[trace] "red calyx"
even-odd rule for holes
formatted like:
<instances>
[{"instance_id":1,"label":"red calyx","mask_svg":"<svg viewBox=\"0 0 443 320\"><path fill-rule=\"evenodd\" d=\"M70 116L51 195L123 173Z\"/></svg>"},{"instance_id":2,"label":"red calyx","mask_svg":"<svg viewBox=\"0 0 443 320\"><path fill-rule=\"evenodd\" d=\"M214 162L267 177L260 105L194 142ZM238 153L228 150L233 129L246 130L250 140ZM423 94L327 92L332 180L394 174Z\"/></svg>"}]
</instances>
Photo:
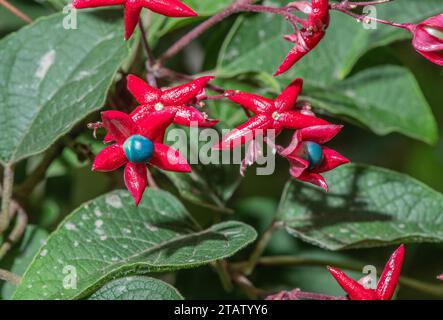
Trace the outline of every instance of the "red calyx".
<instances>
[{"instance_id":1,"label":"red calyx","mask_svg":"<svg viewBox=\"0 0 443 320\"><path fill-rule=\"evenodd\" d=\"M318 45L318 44L324 37L326 28L329 26L329 0L312 0L311 11L308 16L308 18L302 29L291 35L285 36L285 39L291 42L295 43L295 45L285 58L274 74L275 77L287 71L297 62Z\"/></svg>"},{"instance_id":2,"label":"red calyx","mask_svg":"<svg viewBox=\"0 0 443 320\"><path fill-rule=\"evenodd\" d=\"M390 300L394 294L400 274L404 256L404 245L402 244L391 256L386 265L375 290L366 288L361 284L349 277L337 268L328 267L329 271L343 289L348 295L351 300Z\"/></svg>"},{"instance_id":3,"label":"red calyx","mask_svg":"<svg viewBox=\"0 0 443 320\"><path fill-rule=\"evenodd\" d=\"M405 26L413 35L413 40L412 42L414 49L428 60L440 66L443 66L443 14L440 14L433 17L427 19L417 25L413 24L406 24Z\"/></svg>"},{"instance_id":4,"label":"red calyx","mask_svg":"<svg viewBox=\"0 0 443 320\"><path fill-rule=\"evenodd\" d=\"M253 112L255 115L246 122L239 126L224 137L220 143L213 148L218 149L232 149L253 139L257 134L262 133L266 136L267 130L274 129L277 136L283 129L299 129L311 126L322 125L328 125L328 122L316 117L303 114L294 110L298 96L302 89L303 80L298 78L291 83L277 98L273 100L253 94L242 92L229 92L228 98L234 102Z\"/></svg>"},{"instance_id":5,"label":"red calyx","mask_svg":"<svg viewBox=\"0 0 443 320\"><path fill-rule=\"evenodd\" d=\"M125 40L128 40L131 36L139 20L139 16L142 8L146 8L154 12L170 17L192 17L198 15L191 9L178 0L73 0L72 5L76 9L90 8L120 5L124 7L125 13L124 12L125 26Z\"/></svg>"}]
</instances>

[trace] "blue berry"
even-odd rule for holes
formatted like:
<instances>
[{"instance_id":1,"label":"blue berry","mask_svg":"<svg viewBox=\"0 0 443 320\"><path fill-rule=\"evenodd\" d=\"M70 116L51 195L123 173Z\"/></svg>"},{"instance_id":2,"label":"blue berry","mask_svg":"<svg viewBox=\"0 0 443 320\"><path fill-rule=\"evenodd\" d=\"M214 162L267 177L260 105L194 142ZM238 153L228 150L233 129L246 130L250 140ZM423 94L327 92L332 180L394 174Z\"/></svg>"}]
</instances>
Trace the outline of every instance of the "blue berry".
<instances>
[{"instance_id":1,"label":"blue berry","mask_svg":"<svg viewBox=\"0 0 443 320\"><path fill-rule=\"evenodd\" d=\"M143 163L148 162L151 158L154 152L154 146L152 141L140 135L132 135L124 142L123 147L124 152L128 160L133 163Z\"/></svg>"},{"instance_id":2,"label":"blue berry","mask_svg":"<svg viewBox=\"0 0 443 320\"><path fill-rule=\"evenodd\" d=\"M307 162L308 160L311 169L317 167L322 163L323 159L323 152L322 147L318 144L314 142L309 141L307 142L303 142L304 157Z\"/></svg>"}]
</instances>

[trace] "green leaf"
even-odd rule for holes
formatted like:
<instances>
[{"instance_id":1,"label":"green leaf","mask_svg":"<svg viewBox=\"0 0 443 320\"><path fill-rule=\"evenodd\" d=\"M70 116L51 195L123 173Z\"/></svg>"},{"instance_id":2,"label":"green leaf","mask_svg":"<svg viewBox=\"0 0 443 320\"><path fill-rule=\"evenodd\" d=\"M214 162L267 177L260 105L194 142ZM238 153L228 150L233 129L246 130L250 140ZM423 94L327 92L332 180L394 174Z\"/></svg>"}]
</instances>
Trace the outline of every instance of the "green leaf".
<instances>
[{"instance_id":1,"label":"green leaf","mask_svg":"<svg viewBox=\"0 0 443 320\"><path fill-rule=\"evenodd\" d=\"M219 211L231 212L226 206L226 202L230 199L240 183L240 179L238 166L228 165L195 165L192 166L193 172L189 174L181 174L173 172L163 172L175 186L181 197L195 204L210 208Z\"/></svg>"},{"instance_id":2,"label":"green leaf","mask_svg":"<svg viewBox=\"0 0 443 320\"><path fill-rule=\"evenodd\" d=\"M24 234L19 243L15 244L13 248L8 253L6 257L0 262L0 268L8 270L13 273L21 276L32 261L33 257L44 243L49 234L46 231L33 225L28 225ZM15 285L4 282L0 282L1 299L6 300L10 298L15 290Z\"/></svg>"},{"instance_id":3,"label":"green leaf","mask_svg":"<svg viewBox=\"0 0 443 320\"><path fill-rule=\"evenodd\" d=\"M370 77L383 69L377 68L363 71L350 78L346 79L359 58L373 48L410 37L409 32L378 24L376 30L368 30L351 18L337 12L331 12L331 25L323 41L315 49L288 72L277 78L283 86L296 77L302 77L307 84L304 95L317 97L315 107L324 108L332 113L346 116L364 124L378 134L385 134L395 131L429 143L434 143L437 138L437 128L432 114L411 73L407 70L397 71L394 83L383 80L385 87L384 96L374 94L374 81ZM227 38L219 58L217 75L230 76L251 72L272 75L292 46L292 44L282 39L282 35L292 32L287 22L275 15L260 14L247 19L240 18ZM404 0L377 6L378 17L400 21L417 22L427 17L441 12L441 2L437 0L422 1ZM392 110L402 110L403 119L394 123L392 119ZM402 96L404 92L411 98L406 105L401 103L402 99L394 100L392 96ZM425 119L420 126L410 126L417 118L417 112ZM369 85L373 88L368 93L363 89L367 87L361 80L372 80ZM361 93L357 96L349 96L348 87ZM370 115L375 109L379 116L376 121ZM386 77L392 77L391 67L387 66ZM392 100L391 104L383 103L386 98ZM378 79L382 78L386 73L379 73ZM318 94L327 90L328 94ZM363 100L364 106L359 105ZM392 92L387 93L387 88Z\"/></svg>"},{"instance_id":4,"label":"green leaf","mask_svg":"<svg viewBox=\"0 0 443 320\"><path fill-rule=\"evenodd\" d=\"M356 248L374 247L409 242L443 242L443 195L433 190L422 183L408 176L385 169L360 165L347 165L334 170L324 175L331 191L327 194L315 187L292 180L288 183L284 192L277 215L277 219L284 221L286 228L289 233L306 241L324 248L334 250Z\"/></svg>"},{"instance_id":5,"label":"green leaf","mask_svg":"<svg viewBox=\"0 0 443 320\"><path fill-rule=\"evenodd\" d=\"M128 192L118 191L107 194L81 206L68 217L49 238L46 244L35 257L33 262L26 272L14 295L14 299L68 299L85 297L95 291L105 283L114 278L136 273L161 272L194 267L231 256L257 238L254 229L240 222L226 222L215 225L206 230L201 230L180 202L167 192L156 190L147 190L139 207L135 206Z\"/></svg>"},{"instance_id":6,"label":"green leaf","mask_svg":"<svg viewBox=\"0 0 443 320\"><path fill-rule=\"evenodd\" d=\"M102 107L113 78L122 61L128 56L130 44L122 41L122 20L111 21L88 14L78 13L78 30L64 29L63 22L65 15L59 14L38 20L33 24L0 41L0 88L0 112L1 116L0 147L0 163L13 163L31 155L36 154L46 149L59 137L66 133L78 122L91 112Z\"/></svg>"},{"instance_id":7,"label":"green leaf","mask_svg":"<svg viewBox=\"0 0 443 320\"><path fill-rule=\"evenodd\" d=\"M182 300L184 299L180 293L172 286L158 279L147 277L136 276L132 277L128 277L115 280L108 283L89 297L89 300Z\"/></svg>"},{"instance_id":8,"label":"green leaf","mask_svg":"<svg viewBox=\"0 0 443 320\"><path fill-rule=\"evenodd\" d=\"M329 111L334 114L348 116L369 127L375 134L384 135L394 132L400 132L407 136L432 144L438 139L437 125L431 110L412 73L405 68L394 66L380 66L364 70L346 80L327 87L321 87L307 80L305 89L309 96L304 99L310 101L313 105Z\"/></svg>"},{"instance_id":9,"label":"green leaf","mask_svg":"<svg viewBox=\"0 0 443 320\"><path fill-rule=\"evenodd\" d=\"M208 141L212 138L209 137L207 142L201 134L205 132L213 133L213 129L204 129L177 127L178 131L168 131L166 138L166 143L174 148L187 158L192 167L192 172L188 174L172 172L163 172L175 186L182 197L190 202L217 210L222 211L230 211L226 206L226 204L233 194L241 182L241 178L238 165L230 164L222 164L222 156L216 157L218 151L214 151L208 147L213 145L217 141ZM205 145L206 150L202 150L202 145ZM225 155L229 155L230 151L226 151ZM221 138L220 132L217 140ZM171 126L171 130L175 128Z\"/></svg>"}]
</instances>

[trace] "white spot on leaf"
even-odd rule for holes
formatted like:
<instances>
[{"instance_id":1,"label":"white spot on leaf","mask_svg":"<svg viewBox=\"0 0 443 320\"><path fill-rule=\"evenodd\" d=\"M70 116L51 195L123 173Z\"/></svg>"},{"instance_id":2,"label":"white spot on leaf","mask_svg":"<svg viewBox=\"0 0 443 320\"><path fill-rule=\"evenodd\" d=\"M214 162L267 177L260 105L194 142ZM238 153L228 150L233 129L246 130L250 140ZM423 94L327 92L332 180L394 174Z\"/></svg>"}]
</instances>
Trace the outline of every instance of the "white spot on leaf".
<instances>
[{"instance_id":1,"label":"white spot on leaf","mask_svg":"<svg viewBox=\"0 0 443 320\"><path fill-rule=\"evenodd\" d=\"M75 224L71 222L67 222L64 227L65 227L65 229L69 231L76 230L76 226Z\"/></svg>"},{"instance_id":2,"label":"white spot on leaf","mask_svg":"<svg viewBox=\"0 0 443 320\"><path fill-rule=\"evenodd\" d=\"M40 59L38 68L35 74L35 76L39 79L43 79L46 75L50 68L53 64L55 60L56 55L56 51L52 49L52 50L49 51Z\"/></svg>"},{"instance_id":3,"label":"white spot on leaf","mask_svg":"<svg viewBox=\"0 0 443 320\"><path fill-rule=\"evenodd\" d=\"M120 197L116 195L108 195L106 198L106 203L110 206L117 209L122 208L122 203Z\"/></svg>"}]
</instances>

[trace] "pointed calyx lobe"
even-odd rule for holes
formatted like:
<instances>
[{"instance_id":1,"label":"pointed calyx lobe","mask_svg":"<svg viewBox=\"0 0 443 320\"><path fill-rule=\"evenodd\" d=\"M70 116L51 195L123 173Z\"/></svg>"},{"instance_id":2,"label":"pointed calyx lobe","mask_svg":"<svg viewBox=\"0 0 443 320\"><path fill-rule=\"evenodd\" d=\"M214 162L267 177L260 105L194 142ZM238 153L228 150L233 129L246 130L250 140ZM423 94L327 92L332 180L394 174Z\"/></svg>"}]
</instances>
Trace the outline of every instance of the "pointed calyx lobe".
<instances>
[{"instance_id":1,"label":"pointed calyx lobe","mask_svg":"<svg viewBox=\"0 0 443 320\"><path fill-rule=\"evenodd\" d=\"M137 25L142 8L146 8L156 13L170 17L192 17L198 15L191 9L178 0L72 0L72 7L79 9L112 6L120 5L124 7L125 36L125 40L129 39Z\"/></svg>"},{"instance_id":2,"label":"pointed calyx lobe","mask_svg":"<svg viewBox=\"0 0 443 320\"><path fill-rule=\"evenodd\" d=\"M325 180L320 174L334 169L344 164L349 163L349 160L337 152L323 145L328 142L336 136L342 129L342 125L336 125L328 124L308 127L299 130L294 133L292 140L289 146L285 148L278 146L276 148L277 152L288 160L290 164L290 173L292 177L298 180L314 184L328 191L328 186Z\"/></svg>"},{"instance_id":3,"label":"pointed calyx lobe","mask_svg":"<svg viewBox=\"0 0 443 320\"><path fill-rule=\"evenodd\" d=\"M363 285L349 277L338 269L332 267L328 267L329 271L343 289L348 295L351 300L391 300L395 291L400 274L404 256L404 247L402 244L392 255L387 263L381 276L374 291L374 289L365 288Z\"/></svg>"},{"instance_id":4,"label":"pointed calyx lobe","mask_svg":"<svg viewBox=\"0 0 443 320\"><path fill-rule=\"evenodd\" d=\"M140 105L130 115L136 122L148 115L152 113L163 112L173 112L175 115L173 122L180 125L188 126L211 127L215 125L218 121L209 119L207 115L193 106L195 104L197 96L203 92L205 87L213 77L207 76L198 78L187 83L172 88L160 89L149 86L145 81L133 75L129 75L127 79L128 85L128 89Z\"/></svg>"},{"instance_id":5,"label":"pointed calyx lobe","mask_svg":"<svg viewBox=\"0 0 443 320\"><path fill-rule=\"evenodd\" d=\"M405 26L413 35L413 41L412 43L416 51L430 61L438 65L443 66L443 14L440 14L433 17L427 19L417 25L413 24L405 24Z\"/></svg>"},{"instance_id":6,"label":"pointed calyx lobe","mask_svg":"<svg viewBox=\"0 0 443 320\"><path fill-rule=\"evenodd\" d=\"M293 34L285 36L285 39L295 44L296 45L292 48L274 74L275 77L287 71L308 53L317 46L319 42L323 39L326 30L329 25L329 0L312 0L311 8L308 13L308 18L303 23L300 30L298 30Z\"/></svg>"},{"instance_id":7,"label":"pointed calyx lobe","mask_svg":"<svg viewBox=\"0 0 443 320\"><path fill-rule=\"evenodd\" d=\"M133 198L137 205L140 201L147 185L147 163L151 164L163 170L179 172L190 172L191 170L186 160L175 150L163 144L159 139L163 136L166 129L172 122L174 115L165 113L145 118L137 123L128 115L122 112L116 111L107 111L102 113L102 119L103 125L115 143L104 148L95 158L92 169L95 171L113 171L125 165L124 176L125 183Z\"/></svg>"},{"instance_id":8,"label":"pointed calyx lobe","mask_svg":"<svg viewBox=\"0 0 443 320\"><path fill-rule=\"evenodd\" d=\"M232 149L253 139L258 135L266 136L269 130L274 130L276 136L284 129L299 129L312 126L321 125L329 125L327 121L320 119L316 117L304 114L295 110L298 96L302 89L302 79L296 79L274 100L266 98L253 94L242 92L227 91L230 100L253 112L255 115L225 136L219 144L215 146L215 149Z\"/></svg>"}]
</instances>

